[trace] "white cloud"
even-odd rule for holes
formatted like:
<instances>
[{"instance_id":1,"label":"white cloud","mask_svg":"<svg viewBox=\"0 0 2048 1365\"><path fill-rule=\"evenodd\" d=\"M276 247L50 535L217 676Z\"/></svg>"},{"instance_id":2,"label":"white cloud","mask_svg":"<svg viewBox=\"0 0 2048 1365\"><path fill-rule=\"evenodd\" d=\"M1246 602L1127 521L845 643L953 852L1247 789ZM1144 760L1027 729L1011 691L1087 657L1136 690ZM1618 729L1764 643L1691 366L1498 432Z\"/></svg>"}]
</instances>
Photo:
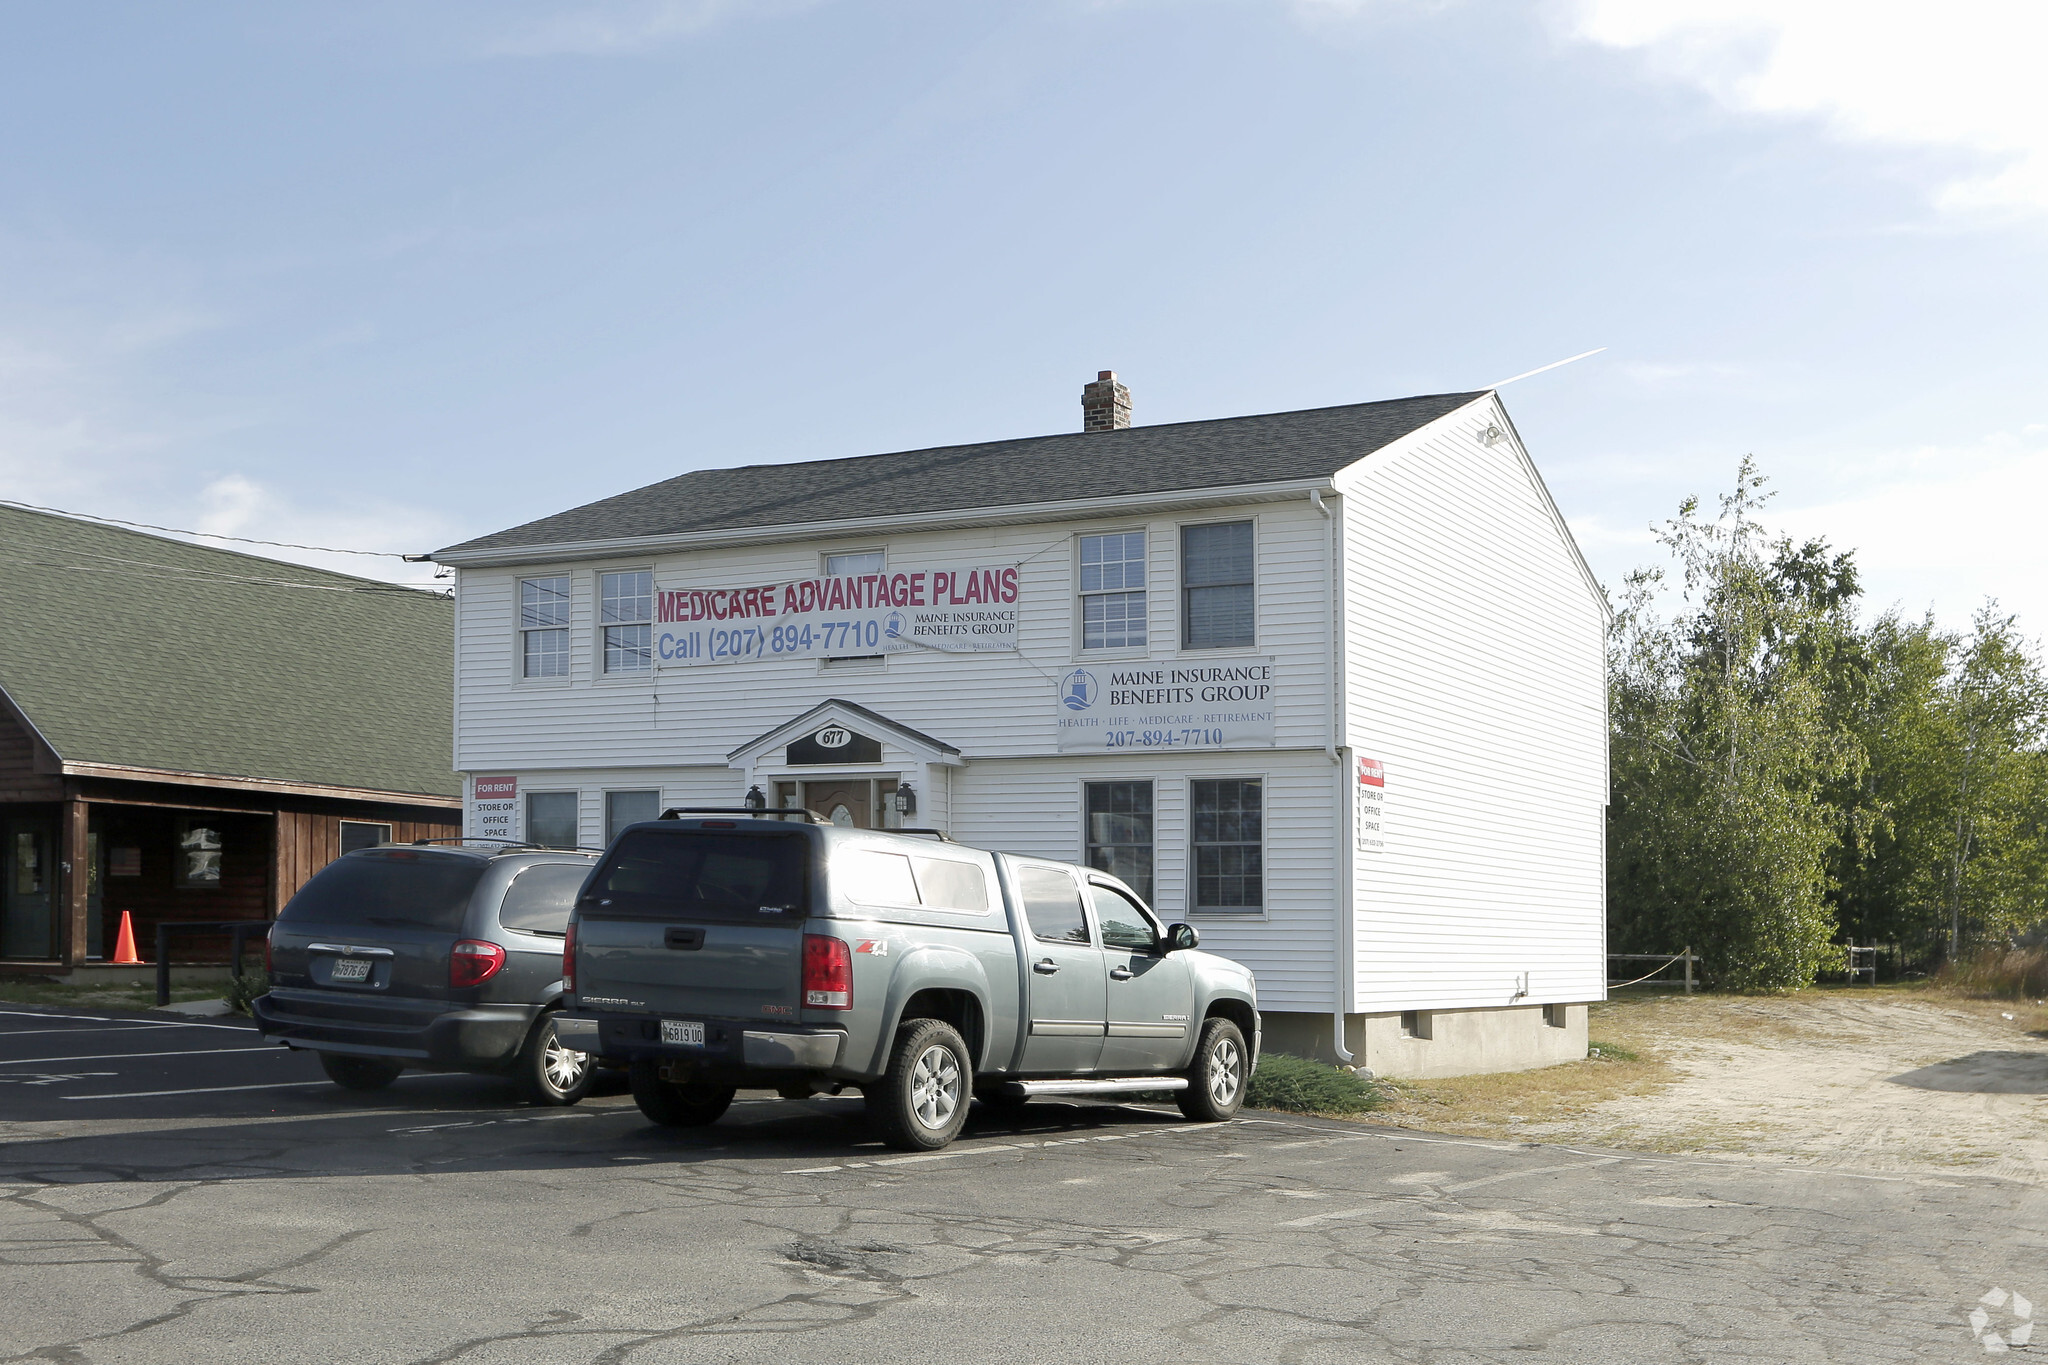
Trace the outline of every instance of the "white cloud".
<instances>
[{"instance_id":1,"label":"white cloud","mask_svg":"<svg viewBox=\"0 0 2048 1365\"><path fill-rule=\"evenodd\" d=\"M1581 40L1641 53L1654 72L1699 86L1733 110L1819 119L1842 138L1901 147L1962 152L1976 164L1943 179L1932 191L1937 206L1950 212L2048 211L2048 82L2039 74L2040 55L2048 45L2048 6L2035 0L1588 0L1568 0L1571 29Z\"/></svg>"}]
</instances>

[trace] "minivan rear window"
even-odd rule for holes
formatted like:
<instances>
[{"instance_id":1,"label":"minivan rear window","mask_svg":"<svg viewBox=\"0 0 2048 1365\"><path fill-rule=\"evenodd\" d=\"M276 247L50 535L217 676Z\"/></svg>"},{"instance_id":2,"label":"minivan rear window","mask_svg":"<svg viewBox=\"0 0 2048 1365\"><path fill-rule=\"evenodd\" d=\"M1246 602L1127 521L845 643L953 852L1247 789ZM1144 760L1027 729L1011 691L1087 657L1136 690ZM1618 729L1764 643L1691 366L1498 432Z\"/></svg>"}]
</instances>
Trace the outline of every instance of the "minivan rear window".
<instances>
[{"instance_id":1,"label":"minivan rear window","mask_svg":"<svg viewBox=\"0 0 2048 1365\"><path fill-rule=\"evenodd\" d=\"M588 875L589 866L577 864L540 864L521 871L508 888L499 910L499 923L507 929L553 936L564 936L577 892Z\"/></svg>"},{"instance_id":2,"label":"minivan rear window","mask_svg":"<svg viewBox=\"0 0 2048 1365\"><path fill-rule=\"evenodd\" d=\"M482 859L402 850L360 852L343 856L314 876L279 913L284 922L341 926L351 925L458 931L471 896L487 865Z\"/></svg>"},{"instance_id":3,"label":"minivan rear window","mask_svg":"<svg viewBox=\"0 0 2048 1365\"><path fill-rule=\"evenodd\" d=\"M768 923L795 922L806 913L808 843L801 835L734 835L641 829L622 834L591 881L579 904L587 911L643 917Z\"/></svg>"}]
</instances>

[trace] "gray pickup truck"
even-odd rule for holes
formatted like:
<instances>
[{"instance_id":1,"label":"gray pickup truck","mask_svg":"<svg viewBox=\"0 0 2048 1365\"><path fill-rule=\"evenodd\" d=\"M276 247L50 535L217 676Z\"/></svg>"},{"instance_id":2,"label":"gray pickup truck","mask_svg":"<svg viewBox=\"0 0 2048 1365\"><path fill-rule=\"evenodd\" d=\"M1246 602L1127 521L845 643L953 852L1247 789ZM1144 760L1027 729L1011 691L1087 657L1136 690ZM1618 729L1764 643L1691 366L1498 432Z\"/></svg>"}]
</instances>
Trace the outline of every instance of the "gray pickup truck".
<instances>
[{"instance_id":1,"label":"gray pickup truck","mask_svg":"<svg viewBox=\"0 0 2048 1365\"><path fill-rule=\"evenodd\" d=\"M1120 880L1074 864L988 852L927 834L837 828L808 812L674 812L624 830L580 891L564 948L565 1008L554 1025L561 1043L629 1066L634 1097L647 1118L670 1127L710 1124L725 1111L737 1087L771 1089L793 1098L857 1087L884 1142L908 1150L943 1148L961 1131L971 1098L1006 1108L1039 1096L1172 1091L1190 1119L1222 1120L1237 1112L1258 1055L1259 1024L1253 975L1238 963L1199 951L1191 925L1164 926Z\"/></svg>"}]
</instances>

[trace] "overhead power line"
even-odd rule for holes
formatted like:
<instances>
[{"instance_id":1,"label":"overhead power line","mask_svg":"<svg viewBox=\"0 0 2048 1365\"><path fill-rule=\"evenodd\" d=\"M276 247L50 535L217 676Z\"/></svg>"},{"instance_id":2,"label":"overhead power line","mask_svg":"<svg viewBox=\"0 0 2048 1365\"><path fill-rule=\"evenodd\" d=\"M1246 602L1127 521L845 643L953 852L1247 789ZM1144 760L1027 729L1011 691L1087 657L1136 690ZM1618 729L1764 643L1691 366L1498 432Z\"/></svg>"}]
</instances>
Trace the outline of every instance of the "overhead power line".
<instances>
[{"instance_id":1,"label":"overhead power line","mask_svg":"<svg viewBox=\"0 0 2048 1365\"><path fill-rule=\"evenodd\" d=\"M407 562L423 562L427 556L291 543L169 527L32 504L15 500L0 498L0 505L8 506L127 527L224 540L247 544L348 555L397 558Z\"/></svg>"}]
</instances>

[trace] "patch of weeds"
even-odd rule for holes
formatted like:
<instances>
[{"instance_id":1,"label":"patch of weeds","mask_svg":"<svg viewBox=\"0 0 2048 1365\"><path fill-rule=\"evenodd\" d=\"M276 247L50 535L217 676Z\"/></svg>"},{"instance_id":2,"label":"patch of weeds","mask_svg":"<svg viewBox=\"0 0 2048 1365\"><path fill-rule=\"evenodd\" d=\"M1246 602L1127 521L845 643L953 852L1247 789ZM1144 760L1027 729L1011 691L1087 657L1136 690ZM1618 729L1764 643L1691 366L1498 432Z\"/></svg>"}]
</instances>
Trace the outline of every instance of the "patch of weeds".
<instances>
[{"instance_id":1,"label":"patch of weeds","mask_svg":"<svg viewBox=\"0 0 2048 1365\"><path fill-rule=\"evenodd\" d=\"M1637 1062L1642 1059L1637 1052L1614 1043L1605 1041L1595 1041L1589 1045L1588 1056L1592 1059L1626 1062Z\"/></svg>"},{"instance_id":2,"label":"patch of weeds","mask_svg":"<svg viewBox=\"0 0 2048 1365\"><path fill-rule=\"evenodd\" d=\"M1386 1101L1376 1085L1345 1069L1288 1054L1264 1053L1250 1084L1245 1101L1250 1107L1308 1113L1351 1114L1377 1109Z\"/></svg>"},{"instance_id":3,"label":"patch of weeds","mask_svg":"<svg viewBox=\"0 0 2048 1365\"><path fill-rule=\"evenodd\" d=\"M267 992L269 988L268 974L259 968L252 971L238 974L231 979L225 991L220 998L237 1014L248 1015L252 1012L250 1006L255 998Z\"/></svg>"}]
</instances>

